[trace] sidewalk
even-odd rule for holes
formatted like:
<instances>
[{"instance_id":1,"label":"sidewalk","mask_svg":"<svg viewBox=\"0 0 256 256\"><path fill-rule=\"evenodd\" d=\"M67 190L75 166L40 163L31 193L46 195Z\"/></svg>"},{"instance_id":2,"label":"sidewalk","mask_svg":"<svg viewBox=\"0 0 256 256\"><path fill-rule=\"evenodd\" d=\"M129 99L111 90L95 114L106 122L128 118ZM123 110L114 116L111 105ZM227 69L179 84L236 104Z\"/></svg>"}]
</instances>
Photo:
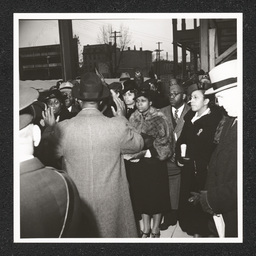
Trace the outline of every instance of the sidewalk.
<instances>
[{"instance_id":1,"label":"sidewalk","mask_svg":"<svg viewBox=\"0 0 256 256\"><path fill-rule=\"evenodd\" d=\"M192 238L194 237L187 234L187 233L182 231L180 227L178 221L177 224L173 226L168 226L170 227L166 230L162 231L160 231L160 238ZM142 222L141 220L140 223L141 228L143 227ZM151 225L152 227L152 222Z\"/></svg>"},{"instance_id":2,"label":"sidewalk","mask_svg":"<svg viewBox=\"0 0 256 256\"><path fill-rule=\"evenodd\" d=\"M192 238L194 237L187 234L187 233L182 231L180 227L178 221L177 224L173 226L169 226L169 228L167 230L163 231L161 231L161 235L160 238Z\"/></svg>"}]
</instances>

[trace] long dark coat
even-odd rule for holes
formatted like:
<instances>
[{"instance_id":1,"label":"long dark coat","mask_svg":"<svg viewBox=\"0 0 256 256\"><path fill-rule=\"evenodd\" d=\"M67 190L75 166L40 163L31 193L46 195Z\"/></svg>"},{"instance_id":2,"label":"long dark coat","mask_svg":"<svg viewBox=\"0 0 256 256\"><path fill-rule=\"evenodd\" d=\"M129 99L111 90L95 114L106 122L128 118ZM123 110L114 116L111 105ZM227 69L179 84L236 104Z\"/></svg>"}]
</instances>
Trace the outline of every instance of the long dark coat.
<instances>
[{"instance_id":1,"label":"long dark coat","mask_svg":"<svg viewBox=\"0 0 256 256\"><path fill-rule=\"evenodd\" d=\"M208 175L206 185L206 189L208 192L208 200L210 205L215 213L221 213L223 216L225 224L225 237L237 237L237 123L234 123L234 118L226 117L226 120L224 124L219 143L214 152L211 158L209 165Z\"/></svg>"},{"instance_id":2,"label":"long dark coat","mask_svg":"<svg viewBox=\"0 0 256 256\"><path fill-rule=\"evenodd\" d=\"M215 147L214 140L215 131L222 117L221 111L217 108L212 108L209 113L192 123L191 120L196 113L191 110L184 116L185 123L180 136L176 144L176 157L177 161L185 165L181 168L181 186L180 193L179 216L179 222L182 229L190 234L199 234L205 236L209 234L207 226L208 220L208 215L202 211L200 205L195 206L188 202L189 197L192 197L191 192L198 192L204 189L207 175L207 168L212 153ZM187 152L186 156L190 160L183 161L180 154L180 144L187 144Z\"/></svg>"}]
</instances>

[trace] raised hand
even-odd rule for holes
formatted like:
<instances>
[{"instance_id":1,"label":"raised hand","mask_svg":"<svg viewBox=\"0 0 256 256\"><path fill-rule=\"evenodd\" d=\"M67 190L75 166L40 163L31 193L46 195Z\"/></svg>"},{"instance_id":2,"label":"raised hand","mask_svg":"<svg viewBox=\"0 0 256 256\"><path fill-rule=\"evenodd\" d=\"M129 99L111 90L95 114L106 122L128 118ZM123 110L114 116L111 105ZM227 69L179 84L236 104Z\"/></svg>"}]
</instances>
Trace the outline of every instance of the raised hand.
<instances>
[{"instance_id":1,"label":"raised hand","mask_svg":"<svg viewBox=\"0 0 256 256\"><path fill-rule=\"evenodd\" d=\"M118 116L124 116L125 118L126 110L124 102L117 96L118 95L114 92L115 91L111 89L110 91L112 96L113 100L115 103L117 107L117 110L115 110L113 106L111 106L112 112L115 117Z\"/></svg>"},{"instance_id":2,"label":"raised hand","mask_svg":"<svg viewBox=\"0 0 256 256\"><path fill-rule=\"evenodd\" d=\"M54 126L56 123L55 117L53 112L53 108L47 108L46 110L42 112L42 115L46 126Z\"/></svg>"}]
</instances>

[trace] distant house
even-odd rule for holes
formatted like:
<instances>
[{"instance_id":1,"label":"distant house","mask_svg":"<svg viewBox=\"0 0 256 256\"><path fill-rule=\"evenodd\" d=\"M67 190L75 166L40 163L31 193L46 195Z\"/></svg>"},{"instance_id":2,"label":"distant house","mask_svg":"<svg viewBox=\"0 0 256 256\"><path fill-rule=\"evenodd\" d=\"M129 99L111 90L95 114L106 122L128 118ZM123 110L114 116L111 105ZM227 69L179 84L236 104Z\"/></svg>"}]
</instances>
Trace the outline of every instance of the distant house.
<instances>
[{"instance_id":1,"label":"distant house","mask_svg":"<svg viewBox=\"0 0 256 256\"><path fill-rule=\"evenodd\" d=\"M128 72L132 78L133 76L134 78L134 73L136 68L140 69L144 77L148 77L150 71L152 67L152 51L146 50L142 50L142 47L138 50L136 50L135 46L133 50L132 51L129 46L127 50L122 52L118 51L118 58L116 59L120 59L120 62L118 66L117 72L119 75L123 72Z\"/></svg>"},{"instance_id":2,"label":"distant house","mask_svg":"<svg viewBox=\"0 0 256 256\"><path fill-rule=\"evenodd\" d=\"M110 42L110 44L105 44L87 45L83 47L83 72L93 72L96 67L105 78L111 77L113 60L113 56L112 51L113 53L113 47Z\"/></svg>"},{"instance_id":3,"label":"distant house","mask_svg":"<svg viewBox=\"0 0 256 256\"><path fill-rule=\"evenodd\" d=\"M124 51L120 51L120 48L116 48L116 56L114 47L111 43L108 44L87 45L83 47L83 72L94 71L96 66L100 72L104 77L108 78L114 76L114 73L116 73L116 77L119 77L122 72L128 72L133 78L136 67L140 69L145 77L148 76L150 70L152 65L152 52L147 50L143 51L141 47L140 50L131 50L130 47ZM115 63L116 65L116 71L115 68Z\"/></svg>"},{"instance_id":4,"label":"distant house","mask_svg":"<svg viewBox=\"0 0 256 256\"><path fill-rule=\"evenodd\" d=\"M159 76L164 75L168 75L173 74L173 68L174 64L173 61L163 60L159 60L161 61L154 61L153 64L153 69L155 73Z\"/></svg>"}]
</instances>

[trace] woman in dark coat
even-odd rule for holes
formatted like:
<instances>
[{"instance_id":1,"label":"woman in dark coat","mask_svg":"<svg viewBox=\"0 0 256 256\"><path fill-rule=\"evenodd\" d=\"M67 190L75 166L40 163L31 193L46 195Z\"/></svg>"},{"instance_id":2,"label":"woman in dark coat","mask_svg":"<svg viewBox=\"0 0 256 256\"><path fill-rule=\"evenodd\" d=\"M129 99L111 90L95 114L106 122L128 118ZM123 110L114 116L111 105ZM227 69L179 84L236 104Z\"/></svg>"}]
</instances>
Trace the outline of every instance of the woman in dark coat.
<instances>
[{"instance_id":1,"label":"woman in dark coat","mask_svg":"<svg viewBox=\"0 0 256 256\"><path fill-rule=\"evenodd\" d=\"M171 149L169 129L166 117L152 106L150 91L146 92L138 92L136 99L136 105L137 109L131 116L129 120L132 126L140 133L150 141L151 139L151 143L148 143L148 149L130 157L130 165L129 169L130 179L130 190L135 216L141 215L143 224L143 229L141 232L141 237L149 237L151 232L151 237L160 237L160 231L159 227L162 214L170 209L170 202L169 195L166 159L172 154ZM151 231L151 216L153 217L152 233Z\"/></svg>"},{"instance_id":2,"label":"woman in dark coat","mask_svg":"<svg viewBox=\"0 0 256 256\"><path fill-rule=\"evenodd\" d=\"M193 84L188 89L188 95L190 98L191 110L185 115L184 119L185 123L181 135L178 140L176 146L176 158L178 165L180 165L182 169L181 176L181 185L179 209L179 224L183 231L195 236L208 236L208 215L202 211L200 205L194 205L189 200L193 193L204 189L207 175L207 168L210 158L215 146L214 141L214 135L217 127L222 117L222 114L218 106L211 105L211 99L203 94L206 91L197 84ZM181 157L181 145L186 143L186 153L185 157Z\"/></svg>"}]
</instances>

